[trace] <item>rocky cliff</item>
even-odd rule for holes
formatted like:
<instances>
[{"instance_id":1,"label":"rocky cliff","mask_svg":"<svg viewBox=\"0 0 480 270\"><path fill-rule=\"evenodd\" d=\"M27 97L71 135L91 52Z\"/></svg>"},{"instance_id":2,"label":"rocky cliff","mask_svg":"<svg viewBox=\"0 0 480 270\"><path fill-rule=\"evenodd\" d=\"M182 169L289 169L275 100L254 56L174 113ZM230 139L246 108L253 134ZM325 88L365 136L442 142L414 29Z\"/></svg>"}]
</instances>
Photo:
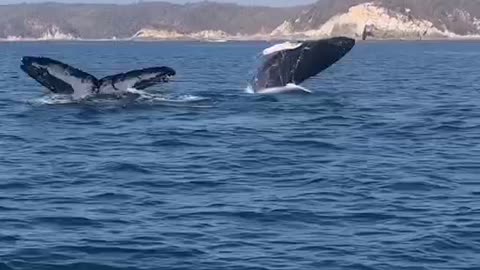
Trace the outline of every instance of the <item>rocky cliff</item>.
<instances>
[{"instance_id":1,"label":"rocky cliff","mask_svg":"<svg viewBox=\"0 0 480 270\"><path fill-rule=\"evenodd\" d=\"M343 35L357 38L396 39L452 38L471 37L480 36L480 1L474 0L457 1L443 0L375 0L371 1L353 0L321 0L315 4L308 10L293 18L285 21L272 32L272 36L285 37L301 37L312 38L336 35Z\"/></svg>"},{"instance_id":2,"label":"rocky cliff","mask_svg":"<svg viewBox=\"0 0 480 270\"><path fill-rule=\"evenodd\" d=\"M199 40L220 41L231 39L286 39L317 38L342 35L363 39L418 39L441 38L480 38L480 0L320 0L315 4L290 8L250 7L231 4L208 2L181 5L164 2L156 2L125 5L103 4L58 4L54 3L34 4L0 5L0 40L60 40L83 39Z\"/></svg>"}]
</instances>

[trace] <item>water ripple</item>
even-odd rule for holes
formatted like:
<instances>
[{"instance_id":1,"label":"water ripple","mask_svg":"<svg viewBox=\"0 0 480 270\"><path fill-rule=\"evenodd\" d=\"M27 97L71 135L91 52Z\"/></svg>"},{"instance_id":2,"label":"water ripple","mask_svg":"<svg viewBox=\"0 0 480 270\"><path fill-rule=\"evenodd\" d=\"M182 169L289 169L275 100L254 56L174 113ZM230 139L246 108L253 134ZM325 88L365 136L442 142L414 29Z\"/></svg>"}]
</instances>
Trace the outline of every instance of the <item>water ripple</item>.
<instances>
[{"instance_id":1,"label":"water ripple","mask_svg":"<svg viewBox=\"0 0 480 270\"><path fill-rule=\"evenodd\" d=\"M308 96L255 96L244 92L253 57L268 44L252 42L217 44L191 43L60 43L0 44L0 94L0 270L106 269L111 270L195 269L202 270L231 269L239 270L348 269L400 270L477 269L480 250L480 184L478 180L480 173L480 120L475 58L480 58L477 44L468 42L403 42L361 43L344 60L304 85L316 93ZM150 90L139 100L95 100L77 103L60 96L42 96L41 87L18 70L18 58L33 52L65 60L102 76L144 65L170 65L178 71L179 79Z\"/></svg>"}]
</instances>

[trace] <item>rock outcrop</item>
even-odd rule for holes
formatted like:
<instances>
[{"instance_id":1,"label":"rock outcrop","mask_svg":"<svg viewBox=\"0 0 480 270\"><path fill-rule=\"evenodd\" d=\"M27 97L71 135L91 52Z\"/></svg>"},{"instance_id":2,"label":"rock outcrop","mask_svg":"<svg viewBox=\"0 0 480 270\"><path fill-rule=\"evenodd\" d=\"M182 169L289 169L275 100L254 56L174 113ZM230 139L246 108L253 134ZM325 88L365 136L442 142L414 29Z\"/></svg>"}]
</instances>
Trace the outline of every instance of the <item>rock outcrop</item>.
<instances>
[{"instance_id":1,"label":"rock outcrop","mask_svg":"<svg viewBox=\"0 0 480 270\"><path fill-rule=\"evenodd\" d=\"M314 5L307 11L292 19L286 20L271 32L271 36L287 38L315 38L342 35L362 39L374 38L379 39L425 39L448 38L476 37L480 35L480 3L464 5L462 1L453 6L447 0L428 0L420 1L406 0L402 1L388 0L365 1L357 0L348 1L344 0L323 0ZM429 7L420 2L431 2Z\"/></svg>"}]
</instances>

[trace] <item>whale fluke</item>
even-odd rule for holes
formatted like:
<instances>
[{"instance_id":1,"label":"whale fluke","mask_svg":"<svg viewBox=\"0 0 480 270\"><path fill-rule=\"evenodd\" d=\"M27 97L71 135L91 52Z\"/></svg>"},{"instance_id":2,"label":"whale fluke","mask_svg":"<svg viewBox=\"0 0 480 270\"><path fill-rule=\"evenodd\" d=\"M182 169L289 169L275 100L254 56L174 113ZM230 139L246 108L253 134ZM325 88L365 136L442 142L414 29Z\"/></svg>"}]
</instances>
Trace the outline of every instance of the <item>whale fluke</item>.
<instances>
[{"instance_id":1,"label":"whale fluke","mask_svg":"<svg viewBox=\"0 0 480 270\"><path fill-rule=\"evenodd\" d=\"M21 69L34 79L53 93L62 94L71 94L75 99L79 99L94 95L115 95L122 94L133 88L138 90L142 90L163 82L167 82L170 78L176 74L172 68L166 67L154 67L131 71L98 79L92 75L66 64L56 60L44 57L22 57Z\"/></svg>"},{"instance_id":2,"label":"whale fluke","mask_svg":"<svg viewBox=\"0 0 480 270\"><path fill-rule=\"evenodd\" d=\"M22 62L21 69L34 79L53 93L62 94L76 94L78 95L90 93L94 91L98 81L94 76L59 61L44 57L23 57Z\"/></svg>"},{"instance_id":3,"label":"whale fluke","mask_svg":"<svg viewBox=\"0 0 480 270\"><path fill-rule=\"evenodd\" d=\"M289 85L298 85L328 68L346 55L355 46L355 40L343 36L334 38L300 42L295 43L289 42L278 44L264 50L263 53L264 60L251 82L252 89L258 93L267 92L272 92L267 90L273 88L278 89L285 87L285 91L298 90L303 89L300 87L286 87ZM277 93L281 91L274 91Z\"/></svg>"},{"instance_id":4,"label":"whale fluke","mask_svg":"<svg viewBox=\"0 0 480 270\"><path fill-rule=\"evenodd\" d=\"M132 88L139 90L143 90L150 87L160 83L167 82L170 78L170 77L175 75L175 71L173 69L166 67L154 67L150 68L135 70L124 73L113 75L102 78L99 82L99 86L103 93L121 91L126 90Z\"/></svg>"}]
</instances>

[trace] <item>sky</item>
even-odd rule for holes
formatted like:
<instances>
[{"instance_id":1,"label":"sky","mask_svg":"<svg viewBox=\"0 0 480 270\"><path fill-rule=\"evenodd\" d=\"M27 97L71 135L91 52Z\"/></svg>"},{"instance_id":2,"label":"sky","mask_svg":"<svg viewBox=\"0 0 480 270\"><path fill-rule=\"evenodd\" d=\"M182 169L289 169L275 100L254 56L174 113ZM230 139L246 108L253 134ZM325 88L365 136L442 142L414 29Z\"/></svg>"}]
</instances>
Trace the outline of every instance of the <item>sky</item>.
<instances>
[{"instance_id":1,"label":"sky","mask_svg":"<svg viewBox=\"0 0 480 270\"><path fill-rule=\"evenodd\" d=\"M244 5L256 5L279 6L288 6L306 4L316 2L316 0L213 0L219 2L231 2ZM74 3L116 3L120 4L134 3L139 0L0 0L0 4L5 4L20 3L29 2L33 3L44 2L51 2ZM170 2L177 3L197 2L203 0L162 0Z\"/></svg>"}]
</instances>

